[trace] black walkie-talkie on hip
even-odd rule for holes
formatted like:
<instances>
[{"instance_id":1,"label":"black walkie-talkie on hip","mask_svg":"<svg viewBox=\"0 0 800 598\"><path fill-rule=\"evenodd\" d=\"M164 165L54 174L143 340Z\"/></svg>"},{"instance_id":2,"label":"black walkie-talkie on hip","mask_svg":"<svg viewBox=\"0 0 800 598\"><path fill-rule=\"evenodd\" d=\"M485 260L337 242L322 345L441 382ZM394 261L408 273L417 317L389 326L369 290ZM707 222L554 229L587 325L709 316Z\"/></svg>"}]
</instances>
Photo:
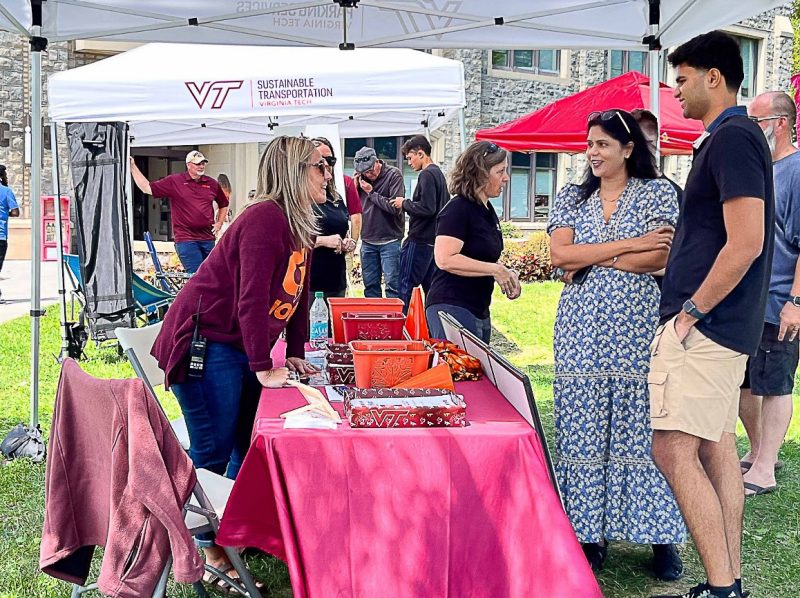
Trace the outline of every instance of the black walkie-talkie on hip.
<instances>
[{"instance_id":1,"label":"black walkie-talkie on hip","mask_svg":"<svg viewBox=\"0 0 800 598\"><path fill-rule=\"evenodd\" d=\"M195 316L195 325L192 339L190 347L188 370L187 376L191 378L202 378L204 372L207 341L199 332L200 316L200 305L202 297L199 298L197 312Z\"/></svg>"}]
</instances>

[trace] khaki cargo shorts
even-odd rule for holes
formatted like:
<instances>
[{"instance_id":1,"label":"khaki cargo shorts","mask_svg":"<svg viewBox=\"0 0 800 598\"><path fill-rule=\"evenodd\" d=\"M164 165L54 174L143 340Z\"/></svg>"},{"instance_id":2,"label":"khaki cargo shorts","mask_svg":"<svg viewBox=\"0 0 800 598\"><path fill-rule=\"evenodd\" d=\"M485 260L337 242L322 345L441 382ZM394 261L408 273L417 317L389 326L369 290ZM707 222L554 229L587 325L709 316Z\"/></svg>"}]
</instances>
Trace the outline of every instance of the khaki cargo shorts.
<instances>
[{"instance_id":1,"label":"khaki cargo shorts","mask_svg":"<svg viewBox=\"0 0 800 598\"><path fill-rule=\"evenodd\" d=\"M724 432L735 432L738 410L740 387L744 377L747 355L731 350L712 341L694 326L684 340L680 342L675 331L673 318L663 325L659 326L651 346L650 372L648 376L652 429L658 430L680 431L700 438L718 442Z\"/></svg>"}]
</instances>

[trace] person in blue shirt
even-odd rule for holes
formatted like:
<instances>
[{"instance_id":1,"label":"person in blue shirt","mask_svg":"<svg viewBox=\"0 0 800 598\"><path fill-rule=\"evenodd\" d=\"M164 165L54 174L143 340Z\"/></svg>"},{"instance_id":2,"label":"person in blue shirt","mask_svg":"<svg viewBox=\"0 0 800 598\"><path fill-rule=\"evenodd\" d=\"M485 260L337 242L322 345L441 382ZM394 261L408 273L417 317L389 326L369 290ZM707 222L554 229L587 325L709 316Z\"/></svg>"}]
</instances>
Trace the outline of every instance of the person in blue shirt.
<instances>
[{"instance_id":1,"label":"person in blue shirt","mask_svg":"<svg viewBox=\"0 0 800 598\"><path fill-rule=\"evenodd\" d=\"M8 242L8 221L9 217L18 217L20 213L19 207L13 191L9 188L8 184L6 168L4 165L0 165L0 270L1 272L7 250ZM4 302L2 296L2 292L0 289L0 303Z\"/></svg>"},{"instance_id":2,"label":"person in blue shirt","mask_svg":"<svg viewBox=\"0 0 800 598\"><path fill-rule=\"evenodd\" d=\"M750 450L741 460L746 497L765 494L776 490L775 470L781 468L778 453L792 417L792 393L800 352L798 333L800 329L800 276L797 269L800 256L800 153L791 142L797 111L793 101L784 91L762 93L752 101L748 109L749 115L762 129L772 152L775 198L775 227L774 250L764 326L758 352L749 361L741 393L739 412L750 442Z\"/></svg>"}]
</instances>

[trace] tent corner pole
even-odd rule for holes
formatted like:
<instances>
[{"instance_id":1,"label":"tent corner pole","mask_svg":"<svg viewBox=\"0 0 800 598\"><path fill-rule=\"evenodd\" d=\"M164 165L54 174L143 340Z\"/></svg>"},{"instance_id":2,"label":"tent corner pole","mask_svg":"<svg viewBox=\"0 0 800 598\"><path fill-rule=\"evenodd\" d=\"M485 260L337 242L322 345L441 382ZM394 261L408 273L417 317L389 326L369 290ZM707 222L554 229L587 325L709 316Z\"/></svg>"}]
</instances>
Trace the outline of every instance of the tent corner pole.
<instances>
[{"instance_id":1,"label":"tent corner pole","mask_svg":"<svg viewBox=\"0 0 800 598\"><path fill-rule=\"evenodd\" d=\"M58 266L58 277L60 304L61 347L58 358L59 363L69 355L69 347L67 329L66 284L64 270L64 253L63 222L61 209L60 166L59 161L57 131L57 125L53 120L50 124L51 151L52 165L52 180L53 194L55 198L56 214L56 231Z\"/></svg>"},{"instance_id":2,"label":"tent corner pole","mask_svg":"<svg viewBox=\"0 0 800 598\"><path fill-rule=\"evenodd\" d=\"M465 117L465 110L463 106L459 110L459 116L460 138L461 152L465 151L467 146L466 128Z\"/></svg>"},{"instance_id":3,"label":"tent corner pole","mask_svg":"<svg viewBox=\"0 0 800 598\"><path fill-rule=\"evenodd\" d=\"M660 50L652 48L649 52L649 69L651 74L650 79L650 106L651 112L657 117L660 126L661 121L660 114ZM661 142L660 135L657 135L656 142L655 156L657 164L661 156Z\"/></svg>"},{"instance_id":4,"label":"tent corner pole","mask_svg":"<svg viewBox=\"0 0 800 598\"><path fill-rule=\"evenodd\" d=\"M650 110L655 116L660 127L661 120L660 115L660 67L661 45L658 36L659 33L661 0L649 0L649 15L648 38L645 38L649 45L648 58L649 62L650 86ZM657 134L655 152L655 159L657 164L660 164L661 152L661 147L660 134Z\"/></svg>"},{"instance_id":5,"label":"tent corner pole","mask_svg":"<svg viewBox=\"0 0 800 598\"><path fill-rule=\"evenodd\" d=\"M33 35L30 40L31 61L30 68L31 110L31 158L30 191L31 239L31 304L30 308L31 324L30 424L32 428L38 427L39 389L40 325L40 319L43 313L41 309L41 220L40 198L41 184L42 150L42 122L41 117L42 95L41 68L41 52L47 47L47 40L39 36L41 26L37 23L33 28Z\"/></svg>"},{"instance_id":6,"label":"tent corner pole","mask_svg":"<svg viewBox=\"0 0 800 598\"><path fill-rule=\"evenodd\" d=\"M128 225L128 232L131 251L133 254L134 234L133 188L132 174L129 162L131 155L131 148L130 125L126 123L124 154L122 169L124 176L124 186Z\"/></svg>"}]
</instances>

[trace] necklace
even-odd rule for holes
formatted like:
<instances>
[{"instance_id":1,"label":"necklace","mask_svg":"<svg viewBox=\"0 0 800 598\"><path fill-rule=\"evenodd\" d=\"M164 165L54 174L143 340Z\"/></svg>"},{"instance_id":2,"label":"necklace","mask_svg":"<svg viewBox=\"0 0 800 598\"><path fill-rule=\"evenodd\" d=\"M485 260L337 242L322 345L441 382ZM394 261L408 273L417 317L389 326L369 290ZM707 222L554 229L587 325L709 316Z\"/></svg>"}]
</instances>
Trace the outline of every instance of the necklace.
<instances>
[{"instance_id":1,"label":"necklace","mask_svg":"<svg viewBox=\"0 0 800 598\"><path fill-rule=\"evenodd\" d=\"M624 198L628 198L631 190L636 185L631 185L629 180L617 198L613 200L604 200L600 195L600 188L595 192L602 203L592 202L590 207L591 213L595 223L596 230L598 231L601 242L605 242L619 239L619 230L620 222L629 205L628 199L624 202L618 201ZM618 203L607 221L604 213L603 202L614 204Z\"/></svg>"},{"instance_id":2,"label":"necklace","mask_svg":"<svg viewBox=\"0 0 800 598\"><path fill-rule=\"evenodd\" d=\"M618 201L622 196L624 193L625 189L623 186L623 189L618 193L616 198L612 199L607 199L603 197L599 189L598 190L598 196L601 200L602 202L609 203L614 203Z\"/></svg>"}]
</instances>

